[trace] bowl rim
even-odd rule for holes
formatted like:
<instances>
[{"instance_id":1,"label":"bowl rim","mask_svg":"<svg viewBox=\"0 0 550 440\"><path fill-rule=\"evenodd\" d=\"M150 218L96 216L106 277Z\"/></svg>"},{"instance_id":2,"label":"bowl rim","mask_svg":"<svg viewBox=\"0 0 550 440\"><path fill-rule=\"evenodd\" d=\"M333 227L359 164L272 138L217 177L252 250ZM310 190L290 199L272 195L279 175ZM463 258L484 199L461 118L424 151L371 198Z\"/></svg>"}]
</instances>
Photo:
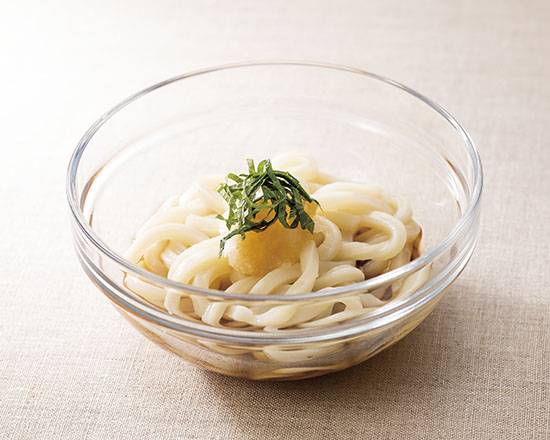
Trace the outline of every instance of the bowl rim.
<instances>
[{"instance_id":1,"label":"bowl rim","mask_svg":"<svg viewBox=\"0 0 550 440\"><path fill-rule=\"evenodd\" d=\"M157 285L172 289L181 290L200 296L222 300L254 302L264 301L286 303L317 299L326 299L360 290L371 290L415 272L434 261L438 257L449 249L475 219L480 207L480 202L483 184L483 172L480 158L473 139L457 120L442 106L417 91L396 81L360 68L322 62L299 60L259 60L225 64L196 70L178 75L152 85L132 95L120 102L96 120L82 136L71 156L67 170L66 193L71 213L78 229L96 250L122 267L124 271ZM440 115L452 126L462 139L473 169L470 202L447 236L432 249L418 258L398 268L371 279L321 292L307 292L289 296L285 295L265 295L229 294L218 290L201 288L171 280L152 273L132 263L111 249L94 231L86 220L80 206L76 182L76 178L82 156L92 138L108 120L132 102L158 89L184 79L225 70L262 66L295 66L328 69L346 72L363 76L396 88L418 99ZM140 305L151 312L157 310L144 302ZM389 312L400 305L390 302L387 306ZM167 316L173 317L166 312L162 312Z\"/></svg>"}]
</instances>

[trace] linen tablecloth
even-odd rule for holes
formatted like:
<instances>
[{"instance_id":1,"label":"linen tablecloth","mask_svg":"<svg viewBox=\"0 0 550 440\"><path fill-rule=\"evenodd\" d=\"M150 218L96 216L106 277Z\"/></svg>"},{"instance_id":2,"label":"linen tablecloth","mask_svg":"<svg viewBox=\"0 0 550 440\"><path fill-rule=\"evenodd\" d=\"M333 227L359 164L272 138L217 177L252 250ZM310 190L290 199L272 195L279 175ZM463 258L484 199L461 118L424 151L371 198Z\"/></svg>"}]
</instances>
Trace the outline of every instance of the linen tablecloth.
<instances>
[{"instance_id":1,"label":"linen tablecloth","mask_svg":"<svg viewBox=\"0 0 550 440\"><path fill-rule=\"evenodd\" d=\"M245 2L117 1L29 1L3 3L0 19L1 84L0 233L0 438L13 439L177 439L401 439L550 439L550 3L546 1L291 1ZM70 154L81 134L98 115L131 93L154 82L194 68L242 60L269 58L311 59L358 66L399 80L445 105L472 134L479 147L485 170L482 234L473 260L431 316L408 337L364 364L340 373L303 382L255 383L206 373L161 350L137 334L93 287L78 266L72 247L64 190L65 168Z\"/></svg>"}]
</instances>

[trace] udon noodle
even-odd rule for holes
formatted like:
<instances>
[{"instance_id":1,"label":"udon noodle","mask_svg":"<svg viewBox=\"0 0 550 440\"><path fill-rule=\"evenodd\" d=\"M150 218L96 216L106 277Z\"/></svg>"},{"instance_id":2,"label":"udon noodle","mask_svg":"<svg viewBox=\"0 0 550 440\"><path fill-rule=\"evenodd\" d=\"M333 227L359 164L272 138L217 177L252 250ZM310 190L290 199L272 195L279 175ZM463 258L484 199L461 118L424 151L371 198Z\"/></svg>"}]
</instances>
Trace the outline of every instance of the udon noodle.
<instances>
[{"instance_id":1,"label":"udon noodle","mask_svg":"<svg viewBox=\"0 0 550 440\"><path fill-rule=\"evenodd\" d=\"M239 248L248 239L235 236L229 240L224 251L220 256L220 240L228 232L224 222L216 217L226 212L227 204L217 191L224 176L202 176L182 194L170 197L136 234L134 241L126 253L126 258L149 271L172 280L200 288L250 295L291 295L322 291L360 282L400 267L418 256L421 251L422 230L413 218L411 208L405 199L388 193L384 189L363 184L339 181L320 171L312 158L294 154L286 154L272 159L274 168L291 172L319 204L312 216L315 224L313 234L308 232L308 238L300 242L295 261L284 261L264 273L244 270ZM370 292L360 290L343 298L289 304L253 305L211 300L168 288L160 288L131 276L125 278L126 285L143 298L171 314L212 326L255 331L280 331L291 329L330 326L367 314L374 309L417 290L429 277L429 266L408 277ZM269 246L278 241L265 240L264 249L277 255ZM248 232L260 240L264 232ZM248 252L246 259L254 259L254 253Z\"/></svg>"}]
</instances>

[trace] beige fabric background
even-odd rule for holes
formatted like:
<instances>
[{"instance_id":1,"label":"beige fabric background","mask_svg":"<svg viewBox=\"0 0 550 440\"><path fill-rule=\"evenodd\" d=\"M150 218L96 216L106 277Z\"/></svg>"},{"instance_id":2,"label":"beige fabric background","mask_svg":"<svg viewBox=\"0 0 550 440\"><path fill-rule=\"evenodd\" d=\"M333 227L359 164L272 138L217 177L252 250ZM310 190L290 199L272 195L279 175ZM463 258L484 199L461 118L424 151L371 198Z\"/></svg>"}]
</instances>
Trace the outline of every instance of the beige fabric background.
<instances>
[{"instance_id":1,"label":"beige fabric background","mask_svg":"<svg viewBox=\"0 0 550 440\"><path fill-rule=\"evenodd\" d=\"M13 439L177 439L367 439L550 439L550 28L549 1L297 1L187 1L33 1L3 2L0 18L1 137L0 148L0 438ZM102 112L132 92L164 78L201 66L256 58L305 58L360 66L404 82L445 105L470 130L479 146L486 172L482 237L473 260L438 308L411 336L364 364L336 375L297 383L253 383L202 372L157 348L137 334L92 287L78 266L72 249L64 191L65 166L71 151L84 130Z\"/></svg>"}]
</instances>

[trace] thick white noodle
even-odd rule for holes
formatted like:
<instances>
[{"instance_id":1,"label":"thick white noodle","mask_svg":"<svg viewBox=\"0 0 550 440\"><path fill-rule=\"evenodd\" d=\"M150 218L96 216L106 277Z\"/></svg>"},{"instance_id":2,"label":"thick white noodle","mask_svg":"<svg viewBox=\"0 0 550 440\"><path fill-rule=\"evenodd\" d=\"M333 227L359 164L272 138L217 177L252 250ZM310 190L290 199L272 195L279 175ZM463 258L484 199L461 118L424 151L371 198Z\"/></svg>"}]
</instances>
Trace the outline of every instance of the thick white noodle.
<instances>
[{"instance_id":1,"label":"thick white noodle","mask_svg":"<svg viewBox=\"0 0 550 440\"><path fill-rule=\"evenodd\" d=\"M406 264L418 251L422 228L413 220L410 205L403 198L391 195L382 189L358 183L340 182L319 171L313 159L302 155L286 154L273 159L274 168L287 170L299 179L321 206L314 216L315 228L313 237L302 248L299 260L293 264L286 263L261 276L246 276L230 266L227 257L219 255L219 240L226 234L225 224L215 217L227 209L226 203L216 190L223 176L203 176L183 194L170 197L140 229L126 254L126 258L154 273L182 283L202 288L223 290L227 293L248 294L252 296L276 294L291 295L318 291L357 283ZM174 289L164 289L137 278L127 277L125 285L136 294L173 314L195 321L201 321L209 325L260 331L274 331L282 329L328 326L366 314L396 298L401 298L414 292L430 278L430 268L426 267L404 279L371 292L359 291L344 298L287 304L255 305L216 301ZM253 355L262 359L295 360L311 358L307 350L285 351L269 347Z\"/></svg>"}]
</instances>

